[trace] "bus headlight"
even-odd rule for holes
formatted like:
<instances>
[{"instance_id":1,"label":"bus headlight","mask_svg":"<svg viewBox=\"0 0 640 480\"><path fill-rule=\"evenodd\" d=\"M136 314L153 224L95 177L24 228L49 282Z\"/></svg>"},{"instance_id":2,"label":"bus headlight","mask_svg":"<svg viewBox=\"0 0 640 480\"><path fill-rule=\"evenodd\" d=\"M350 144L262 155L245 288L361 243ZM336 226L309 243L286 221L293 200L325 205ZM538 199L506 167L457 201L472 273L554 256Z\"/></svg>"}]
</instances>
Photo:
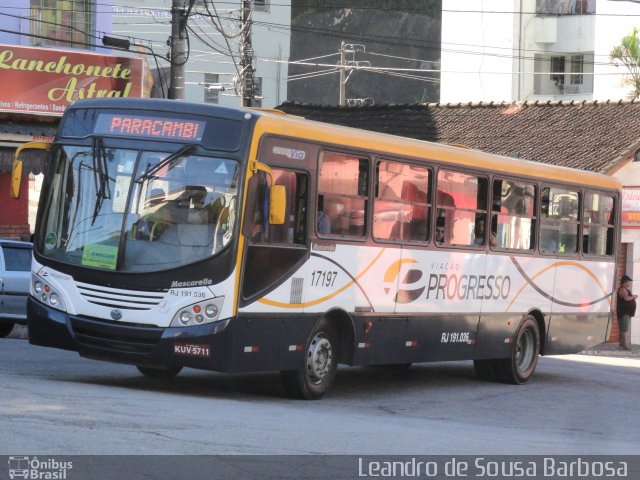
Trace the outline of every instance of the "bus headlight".
<instances>
[{"instance_id":1,"label":"bus headlight","mask_svg":"<svg viewBox=\"0 0 640 480\"><path fill-rule=\"evenodd\" d=\"M177 312L172 321L170 326L173 327L200 325L214 322L219 320L219 316L224 302L224 297L217 297L183 307Z\"/></svg>"},{"instance_id":2,"label":"bus headlight","mask_svg":"<svg viewBox=\"0 0 640 480\"><path fill-rule=\"evenodd\" d=\"M56 307L60 302L60 298L58 294L54 293L52 293L49 297L49 302L52 306Z\"/></svg>"},{"instance_id":3,"label":"bus headlight","mask_svg":"<svg viewBox=\"0 0 640 480\"><path fill-rule=\"evenodd\" d=\"M31 293L34 298L47 305L62 311L67 311L60 293L47 282L38 276L32 273Z\"/></svg>"},{"instance_id":4,"label":"bus headlight","mask_svg":"<svg viewBox=\"0 0 640 480\"><path fill-rule=\"evenodd\" d=\"M191 321L192 320L192 316L190 312L186 311L182 311L180 315L180 322L184 325L188 325Z\"/></svg>"},{"instance_id":5,"label":"bus headlight","mask_svg":"<svg viewBox=\"0 0 640 480\"><path fill-rule=\"evenodd\" d=\"M219 311L217 306L212 303L208 303L205 308L205 312L206 316L210 318L214 318L218 315Z\"/></svg>"}]
</instances>

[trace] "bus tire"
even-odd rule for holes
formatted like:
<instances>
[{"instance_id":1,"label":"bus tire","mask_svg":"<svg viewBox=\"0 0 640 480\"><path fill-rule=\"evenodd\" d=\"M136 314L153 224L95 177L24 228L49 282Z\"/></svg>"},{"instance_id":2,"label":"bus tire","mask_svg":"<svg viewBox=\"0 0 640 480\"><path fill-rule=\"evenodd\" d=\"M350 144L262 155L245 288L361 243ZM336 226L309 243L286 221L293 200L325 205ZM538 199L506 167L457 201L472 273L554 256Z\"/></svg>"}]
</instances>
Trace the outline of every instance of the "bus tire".
<instances>
[{"instance_id":1,"label":"bus tire","mask_svg":"<svg viewBox=\"0 0 640 480\"><path fill-rule=\"evenodd\" d=\"M307 339L303 363L297 370L285 371L281 372L282 383L287 393L294 398L313 400L321 398L332 384L336 374L338 357L337 347L338 343L335 328L327 319L321 319L315 326Z\"/></svg>"},{"instance_id":2,"label":"bus tire","mask_svg":"<svg viewBox=\"0 0 640 480\"><path fill-rule=\"evenodd\" d=\"M8 336L11 332L13 330L14 324L12 323L0 323L0 338L4 338Z\"/></svg>"},{"instance_id":3,"label":"bus tire","mask_svg":"<svg viewBox=\"0 0 640 480\"><path fill-rule=\"evenodd\" d=\"M510 358L506 359L495 360L494 365L498 379L506 383L517 384L523 384L529 381L533 375L536 368L541 345L540 332L537 321L531 316L527 315L522 320L516 333L514 342Z\"/></svg>"},{"instance_id":4,"label":"bus tire","mask_svg":"<svg viewBox=\"0 0 640 480\"><path fill-rule=\"evenodd\" d=\"M137 366L137 369L146 377L156 379L169 379L173 378L179 374L182 369L180 366L176 367L167 367L161 368L153 367Z\"/></svg>"}]
</instances>

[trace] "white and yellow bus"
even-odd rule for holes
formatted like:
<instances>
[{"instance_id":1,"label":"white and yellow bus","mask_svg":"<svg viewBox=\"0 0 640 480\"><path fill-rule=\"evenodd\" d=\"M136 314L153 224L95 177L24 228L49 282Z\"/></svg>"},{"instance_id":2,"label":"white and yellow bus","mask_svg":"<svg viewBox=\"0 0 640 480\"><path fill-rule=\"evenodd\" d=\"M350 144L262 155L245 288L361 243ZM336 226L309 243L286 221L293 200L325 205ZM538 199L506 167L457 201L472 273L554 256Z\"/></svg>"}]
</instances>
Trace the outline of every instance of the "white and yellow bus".
<instances>
[{"instance_id":1,"label":"white and yellow bus","mask_svg":"<svg viewBox=\"0 0 640 480\"><path fill-rule=\"evenodd\" d=\"M497 156L477 151L313 122L279 113L156 100L108 99L75 102L65 113L51 151L36 226L32 288L28 310L30 343L73 350L85 357L132 364L149 377L171 377L185 367L228 372L280 371L285 387L294 397L320 398L333 382L338 364L407 366L416 362L471 359L480 378L522 384L532 377L539 355L573 353L608 339L620 217L620 183L607 176Z\"/></svg>"}]
</instances>

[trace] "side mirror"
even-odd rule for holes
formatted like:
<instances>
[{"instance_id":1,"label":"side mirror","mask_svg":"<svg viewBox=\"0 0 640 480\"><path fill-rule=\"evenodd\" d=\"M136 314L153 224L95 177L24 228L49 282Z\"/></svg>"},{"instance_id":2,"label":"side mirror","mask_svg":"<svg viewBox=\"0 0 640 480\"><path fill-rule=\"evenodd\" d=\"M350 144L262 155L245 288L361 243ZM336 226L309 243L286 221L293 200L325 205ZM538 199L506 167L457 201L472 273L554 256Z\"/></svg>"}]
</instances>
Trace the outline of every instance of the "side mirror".
<instances>
[{"instance_id":1,"label":"side mirror","mask_svg":"<svg viewBox=\"0 0 640 480\"><path fill-rule=\"evenodd\" d=\"M21 152L26 149L34 149L45 150L47 151L51 149L51 142L33 141L24 144L18 147L15 153L12 166L11 187L11 198L18 199L20 195L20 190L22 179L23 162L19 158Z\"/></svg>"},{"instance_id":2,"label":"side mirror","mask_svg":"<svg viewBox=\"0 0 640 480\"><path fill-rule=\"evenodd\" d=\"M286 190L284 185L271 185L269 192L269 224L280 225L285 224L286 206Z\"/></svg>"},{"instance_id":3,"label":"side mirror","mask_svg":"<svg viewBox=\"0 0 640 480\"><path fill-rule=\"evenodd\" d=\"M10 192L11 198L16 199L20 197L21 184L22 178L22 173L23 161L15 159L13 161L12 168L11 185Z\"/></svg>"}]
</instances>

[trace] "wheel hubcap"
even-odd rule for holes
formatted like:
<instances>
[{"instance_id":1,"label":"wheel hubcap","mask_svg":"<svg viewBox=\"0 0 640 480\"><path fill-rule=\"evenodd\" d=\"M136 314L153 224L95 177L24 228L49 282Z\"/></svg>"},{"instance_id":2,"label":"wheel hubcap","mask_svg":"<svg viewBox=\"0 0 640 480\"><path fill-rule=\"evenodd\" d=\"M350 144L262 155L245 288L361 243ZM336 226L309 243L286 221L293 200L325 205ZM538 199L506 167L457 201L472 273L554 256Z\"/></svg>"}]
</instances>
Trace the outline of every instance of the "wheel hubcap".
<instances>
[{"instance_id":1,"label":"wheel hubcap","mask_svg":"<svg viewBox=\"0 0 640 480\"><path fill-rule=\"evenodd\" d=\"M534 361L534 353L535 349L534 346L535 342L533 333L531 329L527 328L520 337L516 346L516 361L517 367L520 372L524 372L528 370Z\"/></svg>"},{"instance_id":2,"label":"wheel hubcap","mask_svg":"<svg viewBox=\"0 0 640 480\"><path fill-rule=\"evenodd\" d=\"M332 364L332 349L330 341L322 334L319 334L314 337L310 344L307 357L307 371L309 376L313 383L320 383L329 371Z\"/></svg>"}]
</instances>

